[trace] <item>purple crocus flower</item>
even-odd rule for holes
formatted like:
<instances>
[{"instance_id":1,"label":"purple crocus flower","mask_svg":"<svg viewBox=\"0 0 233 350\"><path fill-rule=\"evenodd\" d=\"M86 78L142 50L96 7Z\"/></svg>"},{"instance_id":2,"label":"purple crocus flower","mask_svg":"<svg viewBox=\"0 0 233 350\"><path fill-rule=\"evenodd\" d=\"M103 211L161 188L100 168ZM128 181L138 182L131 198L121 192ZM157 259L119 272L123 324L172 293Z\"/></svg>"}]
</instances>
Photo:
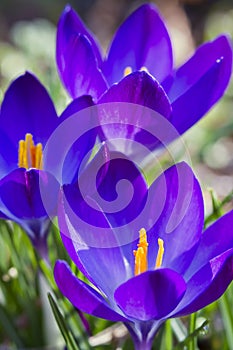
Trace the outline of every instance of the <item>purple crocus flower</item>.
<instances>
[{"instance_id":1,"label":"purple crocus flower","mask_svg":"<svg viewBox=\"0 0 233 350\"><path fill-rule=\"evenodd\" d=\"M155 334L166 319L190 314L213 302L223 294L233 278L233 237L231 228L233 223L233 211L223 216L203 232L204 217L203 200L200 186L191 169L186 163L180 163L171 167L158 177L148 189L142 177L128 161L122 158L108 167L111 181L102 182L99 191L105 200L114 201L117 196L115 185L120 179L118 169L124 169L126 177L134 188L133 203L127 205L125 210L111 211L102 211L95 200L81 197L77 186L68 185L63 187L59 211L59 221L63 242L70 256L77 266L92 283L94 288L76 277L65 261L57 261L54 271L55 280L62 293L67 297L74 306L82 311L95 316L113 321L123 321L131 334L135 344L135 349L146 350L151 348ZM123 193L124 200L131 200L133 194L125 189ZM112 182L114 189L110 186Z\"/></svg>"},{"instance_id":2,"label":"purple crocus flower","mask_svg":"<svg viewBox=\"0 0 233 350\"><path fill-rule=\"evenodd\" d=\"M36 168L46 170L50 166L43 161L43 150L48 140L54 131L69 117L82 109L92 106L93 102L90 96L84 96L72 102L58 118L54 105L48 93L44 87L35 76L27 72L12 82L5 94L1 107L0 118L0 178L19 167L28 168ZM73 149L66 164L66 171L63 175L63 183L69 183L74 180L75 174L72 168L77 169L84 155L95 143L95 135L89 135L89 138L82 139L82 144ZM83 120L87 127L92 126L90 120ZM76 151L77 157L72 156Z\"/></svg>"},{"instance_id":3,"label":"purple crocus flower","mask_svg":"<svg viewBox=\"0 0 233 350\"><path fill-rule=\"evenodd\" d=\"M172 108L171 123L179 133L183 133L201 118L219 99L223 94L228 84L232 69L232 49L230 40L227 36L221 35L214 40L199 47L191 58L178 69L173 67L172 47L167 29L156 8L150 4L144 4L133 12L121 25L116 32L105 57L102 56L99 44L72 8L68 5L64 10L59 20L57 32L57 50L56 54L58 70L62 81L69 94L74 98L84 94L90 94L96 102L113 84L120 82L126 76L133 72L142 70L146 72L161 85L170 102ZM124 89L121 94L131 92L131 96L138 89L138 85L135 81L131 84L124 84ZM114 102L121 102L121 96L114 95Z\"/></svg>"},{"instance_id":4,"label":"purple crocus flower","mask_svg":"<svg viewBox=\"0 0 233 350\"><path fill-rule=\"evenodd\" d=\"M13 220L23 227L36 247L44 252L46 239L51 223L50 219L56 215L56 211L59 188L59 183L56 178L56 174L50 165L43 161L43 150L47 141L56 128L73 113L94 104L89 96L84 96L71 103L58 119L53 103L46 90L36 77L29 73L25 74L14 80L6 92L2 103L0 115L0 218ZM91 135L72 147L67 156L63 178L63 183L71 183L75 178L80 162L88 149L92 147L95 141L95 135ZM46 208L45 210L41 196L42 192L46 198ZM90 123L86 119L83 123ZM76 157L72 156L75 152Z\"/></svg>"}]
</instances>

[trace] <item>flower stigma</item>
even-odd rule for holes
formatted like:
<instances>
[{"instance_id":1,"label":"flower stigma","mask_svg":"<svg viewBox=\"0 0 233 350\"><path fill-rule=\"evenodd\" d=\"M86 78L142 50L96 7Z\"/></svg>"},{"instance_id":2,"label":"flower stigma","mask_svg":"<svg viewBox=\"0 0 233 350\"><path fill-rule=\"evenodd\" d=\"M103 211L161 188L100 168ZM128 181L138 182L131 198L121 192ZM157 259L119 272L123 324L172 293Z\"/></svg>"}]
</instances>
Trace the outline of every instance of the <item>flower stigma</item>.
<instances>
[{"instance_id":1,"label":"flower stigma","mask_svg":"<svg viewBox=\"0 0 233 350\"><path fill-rule=\"evenodd\" d=\"M148 261L147 257L148 249L147 235L146 231L143 227L139 232L139 242L137 245L138 249L133 251L133 252L135 259L135 267L134 272L135 276L136 276L148 270ZM155 268L157 268L161 267L164 253L164 241L160 238L158 238L158 245L159 247L156 259Z\"/></svg>"},{"instance_id":2,"label":"flower stigma","mask_svg":"<svg viewBox=\"0 0 233 350\"><path fill-rule=\"evenodd\" d=\"M34 143L32 134L28 133L27 133L25 137L25 140L21 140L19 141L18 154L18 167L21 168L21 167L27 169L31 168L42 169L43 165L43 152L42 145L43 144L39 143L35 145Z\"/></svg>"}]
</instances>

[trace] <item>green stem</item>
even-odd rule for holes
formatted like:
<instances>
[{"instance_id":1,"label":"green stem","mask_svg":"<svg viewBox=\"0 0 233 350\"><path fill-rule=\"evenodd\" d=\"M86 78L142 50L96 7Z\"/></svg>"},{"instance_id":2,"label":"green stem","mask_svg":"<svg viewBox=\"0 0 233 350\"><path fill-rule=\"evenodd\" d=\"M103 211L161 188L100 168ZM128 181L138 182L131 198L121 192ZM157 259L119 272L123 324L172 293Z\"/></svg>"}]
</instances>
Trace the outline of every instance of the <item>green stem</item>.
<instances>
[{"instance_id":1,"label":"green stem","mask_svg":"<svg viewBox=\"0 0 233 350\"><path fill-rule=\"evenodd\" d=\"M166 350L172 350L173 345L172 338L172 329L170 320L167 320L165 324L165 346Z\"/></svg>"},{"instance_id":2,"label":"green stem","mask_svg":"<svg viewBox=\"0 0 233 350\"><path fill-rule=\"evenodd\" d=\"M225 330L226 332L226 336L228 344L229 350L233 350L233 325L232 308L228 299L228 296L226 292L221 298L219 301L219 305L222 316L223 321Z\"/></svg>"},{"instance_id":3,"label":"green stem","mask_svg":"<svg viewBox=\"0 0 233 350\"><path fill-rule=\"evenodd\" d=\"M190 334L194 333L196 326L196 319L197 315L198 314L194 313L190 315L189 333ZM190 341L188 346L188 350L196 350L197 348L197 343L195 335Z\"/></svg>"}]
</instances>

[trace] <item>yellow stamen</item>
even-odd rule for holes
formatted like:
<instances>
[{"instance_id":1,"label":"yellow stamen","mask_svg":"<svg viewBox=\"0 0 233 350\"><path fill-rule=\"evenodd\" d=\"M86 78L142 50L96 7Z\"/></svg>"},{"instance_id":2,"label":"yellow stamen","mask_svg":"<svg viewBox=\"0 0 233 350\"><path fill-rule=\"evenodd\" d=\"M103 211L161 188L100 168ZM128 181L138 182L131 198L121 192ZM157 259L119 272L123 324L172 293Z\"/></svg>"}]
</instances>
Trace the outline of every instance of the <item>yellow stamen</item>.
<instances>
[{"instance_id":1,"label":"yellow stamen","mask_svg":"<svg viewBox=\"0 0 233 350\"><path fill-rule=\"evenodd\" d=\"M139 247L135 252L134 250L135 262L135 272L134 270L135 276L140 274L146 271L147 271L147 263L144 251L142 247Z\"/></svg>"},{"instance_id":2,"label":"yellow stamen","mask_svg":"<svg viewBox=\"0 0 233 350\"><path fill-rule=\"evenodd\" d=\"M43 150L42 145L43 144L39 143L36 145L35 154L35 168L40 169L44 168L43 167Z\"/></svg>"},{"instance_id":3,"label":"yellow stamen","mask_svg":"<svg viewBox=\"0 0 233 350\"><path fill-rule=\"evenodd\" d=\"M18 167L22 167L27 169L31 168L42 169L43 165L43 153L42 144L40 143L39 142L36 146L34 143L33 138L31 134L27 133L25 137L25 140L20 140L19 142L18 155Z\"/></svg>"},{"instance_id":4,"label":"yellow stamen","mask_svg":"<svg viewBox=\"0 0 233 350\"><path fill-rule=\"evenodd\" d=\"M147 235L146 231L143 227L139 232L140 235L139 242L137 245L137 250L134 250L133 253L135 257L135 267L134 272L135 276L136 276L148 270L148 258L147 260L148 246ZM164 251L164 243L163 239L159 238L158 239L158 245L159 247L156 259L155 269L161 267L163 259Z\"/></svg>"},{"instance_id":5,"label":"yellow stamen","mask_svg":"<svg viewBox=\"0 0 233 350\"><path fill-rule=\"evenodd\" d=\"M164 253L164 241L160 238L158 238L158 242L159 248L156 260L156 263L155 268L157 268L161 267Z\"/></svg>"},{"instance_id":6,"label":"yellow stamen","mask_svg":"<svg viewBox=\"0 0 233 350\"><path fill-rule=\"evenodd\" d=\"M123 73L124 77L132 73L132 68L129 66L127 66L124 70L124 75Z\"/></svg>"},{"instance_id":7,"label":"yellow stamen","mask_svg":"<svg viewBox=\"0 0 233 350\"><path fill-rule=\"evenodd\" d=\"M147 236L146 231L143 227L139 232L140 235L139 244L137 244L138 249L133 251L135 258L135 275L138 275L148 270L147 254L148 247Z\"/></svg>"},{"instance_id":8,"label":"yellow stamen","mask_svg":"<svg viewBox=\"0 0 233 350\"><path fill-rule=\"evenodd\" d=\"M24 162L25 145L25 141L24 140L20 140L19 142L18 153L18 167L22 167L22 165Z\"/></svg>"}]
</instances>

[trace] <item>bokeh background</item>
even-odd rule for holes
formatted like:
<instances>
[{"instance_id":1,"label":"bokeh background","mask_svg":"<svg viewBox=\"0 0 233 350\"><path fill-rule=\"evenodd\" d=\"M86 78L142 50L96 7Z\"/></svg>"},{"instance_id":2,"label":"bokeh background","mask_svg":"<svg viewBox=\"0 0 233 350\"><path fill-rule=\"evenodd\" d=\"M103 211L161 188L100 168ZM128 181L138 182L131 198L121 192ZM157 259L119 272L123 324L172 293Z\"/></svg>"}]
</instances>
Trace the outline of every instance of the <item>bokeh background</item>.
<instances>
[{"instance_id":1,"label":"bokeh background","mask_svg":"<svg viewBox=\"0 0 233 350\"><path fill-rule=\"evenodd\" d=\"M11 80L26 70L33 71L47 87L56 105L58 112L62 110L67 103L69 99L60 82L57 74L55 62L55 48L56 24L63 9L66 4L66 0L0 0L0 100L2 100L5 91ZM220 103L211 110L205 118L185 134L185 140L190 151L195 172L201 181L206 200L206 213L212 210L209 192L209 188L214 188L219 198L224 198L233 188L233 82ZM178 66L190 57L197 46L223 32L228 33L233 37L233 0L155 0L154 2L160 10L164 18L171 37L174 50L175 65ZM97 37L105 51L110 40L116 28L128 14L140 5L143 1L123 0L69 0L70 3Z\"/></svg>"}]
</instances>

